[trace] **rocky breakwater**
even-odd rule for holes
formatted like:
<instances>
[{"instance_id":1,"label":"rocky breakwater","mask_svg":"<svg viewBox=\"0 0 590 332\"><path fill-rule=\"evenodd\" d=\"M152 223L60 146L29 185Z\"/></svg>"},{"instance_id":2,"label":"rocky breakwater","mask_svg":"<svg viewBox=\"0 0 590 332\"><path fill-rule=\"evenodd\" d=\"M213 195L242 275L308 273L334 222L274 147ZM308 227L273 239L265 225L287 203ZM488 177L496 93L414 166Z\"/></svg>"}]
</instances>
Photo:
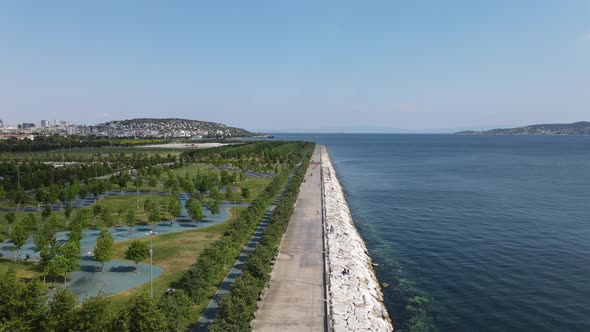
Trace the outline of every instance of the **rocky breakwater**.
<instances>
[{"instance_id":1,"label":"rocky breakwater","mask_svg":"<svg viewBox=\"0 0 590 332\"><path fill-rule=\"evenodd\" d=\"M393 331L393 327L385 306L380 286L375 275L371 259L368 254L365 244L355 226L341 186L337 178L326 149L322 146L322 167L324 230L326 253L329 323L335 332L346 331Z\"/></svg>"}]
</instances>

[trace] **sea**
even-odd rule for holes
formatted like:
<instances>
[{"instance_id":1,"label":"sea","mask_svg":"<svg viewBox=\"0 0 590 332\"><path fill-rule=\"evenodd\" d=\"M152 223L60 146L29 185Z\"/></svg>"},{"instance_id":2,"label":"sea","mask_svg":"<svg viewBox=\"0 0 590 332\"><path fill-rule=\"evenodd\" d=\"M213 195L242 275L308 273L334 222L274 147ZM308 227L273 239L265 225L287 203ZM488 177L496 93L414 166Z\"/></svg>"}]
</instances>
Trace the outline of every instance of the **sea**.
<instances>
[{"instance_id":1,"label":"sea","mask_svg":"<svg viewBox=\"0 0 590 332\"><path fill-rule=\"evenodd\" d=\"M472 136L417 134L275 134L275 139L297 139L315 141L326 146L346 195L355 222L374 260L379 281L388 286L383 289L386 306L397 331L590 331L590 136Z\"/></svg>"}]
</instances>

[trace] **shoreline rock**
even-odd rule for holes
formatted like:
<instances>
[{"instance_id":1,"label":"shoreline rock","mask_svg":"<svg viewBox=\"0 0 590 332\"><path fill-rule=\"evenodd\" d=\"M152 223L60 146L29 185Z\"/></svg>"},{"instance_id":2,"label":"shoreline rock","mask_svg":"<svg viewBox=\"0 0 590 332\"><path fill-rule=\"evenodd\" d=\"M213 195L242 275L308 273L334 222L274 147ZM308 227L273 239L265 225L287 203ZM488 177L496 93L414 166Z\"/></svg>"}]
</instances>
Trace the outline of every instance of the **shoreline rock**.
<instances>
[{"instance_id":1,"label":"shoreline rock","mask_svg":"<svg viewBox=\"0 0 590 332\"><path fill-rule=\"evenodd\" d=\"M324 240L326 244L326 251L328 282L328 303L333 330L337 332L344 331L393 331L391 320L384 304L380 285L377 280L366 246L355 226L345 197L326 149L322 145L322 194L324 202Z\"/></svg>"}]
</instances>

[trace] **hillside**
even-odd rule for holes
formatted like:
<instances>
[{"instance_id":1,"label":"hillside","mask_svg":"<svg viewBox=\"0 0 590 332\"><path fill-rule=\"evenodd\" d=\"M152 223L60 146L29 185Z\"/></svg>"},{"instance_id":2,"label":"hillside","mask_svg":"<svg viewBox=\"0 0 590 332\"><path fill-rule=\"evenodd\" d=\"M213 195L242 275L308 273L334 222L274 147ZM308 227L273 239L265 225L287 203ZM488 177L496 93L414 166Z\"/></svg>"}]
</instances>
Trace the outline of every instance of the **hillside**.
<instances>
[{"instance_id":1,"label":"hillside","mask_svg":"<svg viewBox=\"0 0 590 332\"><path fill-rule=\"evenodd\" d=\"M484 131L463 131L455 133L457 135L590 135L590 122L583 121L569 124L540 124L521 127L502 129L495 129Z\"/></svg>"},{"instance_id":2,"label":"hillside","mask_svg":"<svg viewBox=\"0 0 590 332\"><path fill-rule=\"evenodd\" d=\"M191 136L197 135L205 137L217 137L221 136L226 137L238 137L253 136L254 134L244 129L229 126L220 123L186 119L170 118L138 118L134 119L118 120L102 123L97 126L107 128L110 130L133 132L139 135L160 135Z\"/></svg>"}]
</instances>

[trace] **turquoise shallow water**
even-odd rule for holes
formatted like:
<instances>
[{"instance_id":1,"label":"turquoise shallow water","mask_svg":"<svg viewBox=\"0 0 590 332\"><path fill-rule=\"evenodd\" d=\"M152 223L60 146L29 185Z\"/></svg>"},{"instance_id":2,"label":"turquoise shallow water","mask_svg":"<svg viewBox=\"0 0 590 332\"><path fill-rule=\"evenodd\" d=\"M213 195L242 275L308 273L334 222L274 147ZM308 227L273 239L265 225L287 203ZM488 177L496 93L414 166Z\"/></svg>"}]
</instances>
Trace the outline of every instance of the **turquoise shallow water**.
<instances>
[{"instance_id":1,"label":"turquoise shallow water","mask_svg":"<svg viewBox=\"0 0 590 332\"><path fill-rule=\"evenodd\" d=\"M384 290L386 304L398 331L590 331L590 191L590 137L515 137L432 135L319 135L318 142L326 145L343 186L358 228L378 266L376 270L380 281L391 285ZM312 135L276 135L277 139L312 139Z\"/></svg>"}]
</instances>

